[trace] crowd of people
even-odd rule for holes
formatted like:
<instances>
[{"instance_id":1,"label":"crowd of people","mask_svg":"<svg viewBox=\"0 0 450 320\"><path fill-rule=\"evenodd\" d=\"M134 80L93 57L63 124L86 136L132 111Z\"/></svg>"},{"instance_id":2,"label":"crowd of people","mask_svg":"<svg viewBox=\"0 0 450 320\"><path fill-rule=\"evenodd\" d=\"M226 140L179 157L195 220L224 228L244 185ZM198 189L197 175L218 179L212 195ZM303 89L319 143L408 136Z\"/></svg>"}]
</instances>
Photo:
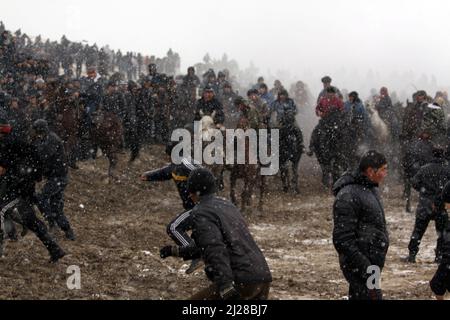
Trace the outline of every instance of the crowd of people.
<instances>
[{"instance_id":1,"label":"crowd of people","mask_svg":"<svg viewBox=\"0 0 450 320\"><path fill-rule=\"evenodd\" d=\"M68 168L76 170L78 162L97 157L98 147L106 154L129 150L131 163L138 158L142 147L147 144L164 144L171 155L170 135L174 128L192 128L194 121L210 115L216 128L279 129L281 141L280 157L287 154L281 164L281 177L284 191L289 192L286 162L294 162L294 191L299 193L298 183L299 161L305 149L303 135L311 132L308 156L316 155L323 174L322 185L335 194L333 238L343 272L350 285L349 297L357 299L381 299L380 289L370 290L366 285L368 267L375 265L382 269L389 243L382 204L376 190L387 174L387 166L396 166L405 185L405 196L409 202L411 185L421 193L414 231L411 237L407 261L414 263L421 239L430 221L435 220L438 233L436 261L441 264L432 285L433 291L441 297L449 276L449 240L447 234L447 212L450 175L449 128L447 122L450 106L446 92L438 92L432 98L424 90L416 91L410 104L393 104L387 87L383 87L364 102L357 91L338 90L329 76L322 77L323 89L315 102L305 82L297 81L288 91L278 79L270 89L262 76L249 88L244 98L234 90L235 80L227 69L219 71L209 69L199 77L194 67L189 67L185 75L176 75L179 67L179 56L170 51L165 59L144 58L141 54L115 52L70 42L64 36L60 43L32 39L19 31L13 34L0 24L0 198L1 218L0 241L5 237L13 240L17 238L14 221L36 234L49 251L53 263L66 254L55 241L44 223L36 217L34 205L42 212L50 229L60 228L68 239L75 241L75 233L64 213L64 190L68 183ZM264 299L268 297L271 275L263 255L252 238L238 209L231 203L214 196L219 186L217 178L191 159L184 159L181 165L172 164L159 170L146 173L140 178L145 181L174 180L178 187L185 211L168 224L168 232L177 245L161 248L161 257L175 256L194 260L189 272L195 270L204 260L207 275L215 284L193 298L247 298ZM44 179L46 184L40 192L36 192L35 184ZM314 112L319 123L312 127L310 117ZM297 157L290 156L294 151L299 153Z\"/></svg>"}]
</instances>

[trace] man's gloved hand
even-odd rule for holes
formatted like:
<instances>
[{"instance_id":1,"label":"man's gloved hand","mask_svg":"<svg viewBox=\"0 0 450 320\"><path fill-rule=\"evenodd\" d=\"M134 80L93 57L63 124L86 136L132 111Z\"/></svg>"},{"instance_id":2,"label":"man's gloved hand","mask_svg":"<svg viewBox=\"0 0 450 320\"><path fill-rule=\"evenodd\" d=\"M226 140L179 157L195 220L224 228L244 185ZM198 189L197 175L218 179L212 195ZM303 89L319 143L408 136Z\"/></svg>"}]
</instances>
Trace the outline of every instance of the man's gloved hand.
<instances>
[{"instance_id":1,"label":"man's gloved hand","mask_svg":"<svg viewBox=\"0 0 450 320\"><path fill-rule=\"evenodd\" d=\"M222 300L236 300L240 299L240 295L238 291L235 289L234 284L235 283L230 283L230 284L223 286L220 289L219 294Z\"/></svg>"},{"instance_id":2,"label":"man's gloved hand","mask_svg":"<svg viewBox=\"0 0 450 320\"><path fill-rule=\"evenodd\" d=\"M176 246L166 246L160 249L160 256L163 260L164 259L171 256L178 256L179 252L178 247Z\"/></svg>"}]
</instances>

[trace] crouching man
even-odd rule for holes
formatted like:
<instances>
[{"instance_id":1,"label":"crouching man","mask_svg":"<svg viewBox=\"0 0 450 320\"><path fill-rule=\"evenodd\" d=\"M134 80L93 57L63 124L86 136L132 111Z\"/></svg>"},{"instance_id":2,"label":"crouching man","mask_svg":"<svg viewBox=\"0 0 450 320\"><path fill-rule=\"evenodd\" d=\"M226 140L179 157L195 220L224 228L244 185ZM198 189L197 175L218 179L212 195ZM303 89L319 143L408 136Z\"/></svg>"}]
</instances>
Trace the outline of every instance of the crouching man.
<instances>
[{"instance_id":1,"label":"crouching man","mask_svg":"<svg viewBox=\"0 0 450 320\"><path fill-rule=\"evenodd\" d=\"M200 168L192 171L187 182L190 195L196 206L192 209L193 225L192 237L195 242L195 246L185 247L178 247L168 246L161 249L161 257L174 256L193 259L201 256L205 264L205 272L212 284L207 288L202 290L189 299L194 300L214 300L221 299L264 300L268 299L270 286L272 280L271 273L264 256L254 240L240 211L229 201L216 196L216 181L212 173L208 169Z\"/></svg>"},{"instance_id":2,"label":"crouching man","mask_svg":"<svg viewBox=\"0 0 450 320\"><path fill-rule=\"evenodd\" d=\"M368 151L360 160L359 168L356 172L344 174L335 184L333 190L336 196L333 208L334 227L333 234L333 243L339 255L340 268L349 284L349 300L382 300L382 291L378 286L389 244L389 239L386 224L384 210L378 191L378 186L387 175L387 161L383 155L375 151Z\"/></svg>"}]
</instances>

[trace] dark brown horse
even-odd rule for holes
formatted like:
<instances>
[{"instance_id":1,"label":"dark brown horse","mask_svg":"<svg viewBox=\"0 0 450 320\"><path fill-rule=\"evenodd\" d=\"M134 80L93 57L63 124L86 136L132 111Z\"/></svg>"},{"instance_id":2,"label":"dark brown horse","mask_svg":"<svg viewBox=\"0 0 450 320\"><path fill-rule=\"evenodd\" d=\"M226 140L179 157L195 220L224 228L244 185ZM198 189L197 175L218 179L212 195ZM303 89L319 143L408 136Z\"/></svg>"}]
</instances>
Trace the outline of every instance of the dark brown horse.
<instances>
[{"instance_id":1,"label":"dark brown horse","mask_svg":"<svg viewBox=\"0 0 450 320\"><path fill-rule=\"evenodd\" d=\"M94 145L98 147L107 158L109 162L108 176L110 180L116 178L114 173L118 160L118 153L123 149L123 127L120 118L115 114L111 112L106 112L102 110L97 110L92 116L91 138Z\"/></svg>"},{"instance_id":2,"label":"dark brown horse","mask_svg":"<svg viewBox=\"0 0 450 320\"><path fill-rule=\"evenodd\" d=\"M63 140L64 146L68 159L68 163L71 168L76 168L76 163L77 151L79 143L79 135L78 137L80 119L79 108L75 103L71 102L63 105L57 109L56 115L55 130L59 137Z\"/></svg>"},{"instance_id":3,"label":"dark brown horse","mask_svg":"<svg viewBox=\"0 0 450 320\"><path fill-rule=\"evenodd\" d=\"M249 164L250 154L250 149L248 143L246 143L245 150L245 164L221 165L222 164L206 165L213 173L219 184L223 183L223 174L224 170L230 171L230 199L236 206L238 201L236 196L237 182L240 178L244 183L244 187L241 194L241 207L243 210L247 207L251 206L251 200L255 186L260 186L260 197L258 205L258 210L262 211L264 187L264 180L262 175L260 175L260 168L258 164ZM209 141L212 134L212 129L217 129L213 119L214 113L212 116L204 115L201 120L202 126L202 132L200 132L204 141ZM249 119L242 115L236 128L245 130L250 128ZM221 151L224 163L226 158L226 137L225 130L222 130L224 149ZM236 147L234 153L236 158ZM205 148L208 143L203 146Z\"/></svg>"},{"instance_id":4,"label":"dark brown horse","mask_svg":"<svg viewBox=\"0 0 450 320\"><path fill-rule=\"evenodd\" d=\"M255 187L259 187L260 192L258 206L259 211L263 211L263 204L265 185L264 175L261 175L259 164L251 164L250 161L253 155L257 160L257 154L251 154L252 151L246 138L245 145L245 164L235 164L231 166L230 173L230 197L233 203L237 205L236 190L237 180L241 179L244 184L241 196L241 206L242 210L251 206L251 200ZM247 114L242 111L236 129L241 129L243 130L252 129L251 120ZM235 147L235 156L237 151Z\"/></svg>"},{"instance_id":5,"label":"dark brown horse","mask_svg":"<svg viewBox=\"0 0 450 320\"><path fill-rule=\"evenodd\" d=\"M62 87L57 87L57 84L52 83L52 85L47 93L48 99L50 106L48 107L46 116L53 131L62 139L68 160L68 165L73 168L75 168L79 142L80 107L77 102L77 98L76 93L68 91Z\"/></svg>"}]
</instances>

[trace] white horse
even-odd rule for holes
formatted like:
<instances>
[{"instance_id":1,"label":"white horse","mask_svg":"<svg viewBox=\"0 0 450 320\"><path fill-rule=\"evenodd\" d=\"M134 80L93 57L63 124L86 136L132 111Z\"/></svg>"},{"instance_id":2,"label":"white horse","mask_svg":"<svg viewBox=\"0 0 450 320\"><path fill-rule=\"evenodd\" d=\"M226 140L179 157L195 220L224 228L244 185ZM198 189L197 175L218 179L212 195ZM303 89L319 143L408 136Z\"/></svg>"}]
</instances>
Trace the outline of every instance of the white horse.
<instances>
[{"instance_id":1,"label":"white horse","mask_svg":"<svg viewBox=\"0 0 450 320\"><path fill-rule=\"evenodd\" d=\"M375 107L375 103L372 101L368 101L366 104L366 109L367 109L371 125L374 132L375 140L374 142L378 145L382 146L386 145L389 141L390 134L388 126L381 118L378 112Z\"/></svg>"},{"instance_id":2,"label":"white horse","mask_svg":"<svg viewBox=\"0 0 450 320\"><path fill-rule=\"evenodd\" d=\"M214 156L222 158L224 163L225 159L225 152L224 148L225 142L225 131L223 126L217 126L214 121L214 118L216 113L215 111L210 115L205 115L201 110L200 112L201 120L200 118L201 127L199 127L199 132L197 132L201 137L203 142L202 149L204 150L212 141L217 129L220 129L223 137L222 146L214 149ZM219 189L223 189L223 176L224 164L212 164L210 165L204 165L209 169L210 169L216 178L218 183Z\"/></svg>"}]
</instances>

